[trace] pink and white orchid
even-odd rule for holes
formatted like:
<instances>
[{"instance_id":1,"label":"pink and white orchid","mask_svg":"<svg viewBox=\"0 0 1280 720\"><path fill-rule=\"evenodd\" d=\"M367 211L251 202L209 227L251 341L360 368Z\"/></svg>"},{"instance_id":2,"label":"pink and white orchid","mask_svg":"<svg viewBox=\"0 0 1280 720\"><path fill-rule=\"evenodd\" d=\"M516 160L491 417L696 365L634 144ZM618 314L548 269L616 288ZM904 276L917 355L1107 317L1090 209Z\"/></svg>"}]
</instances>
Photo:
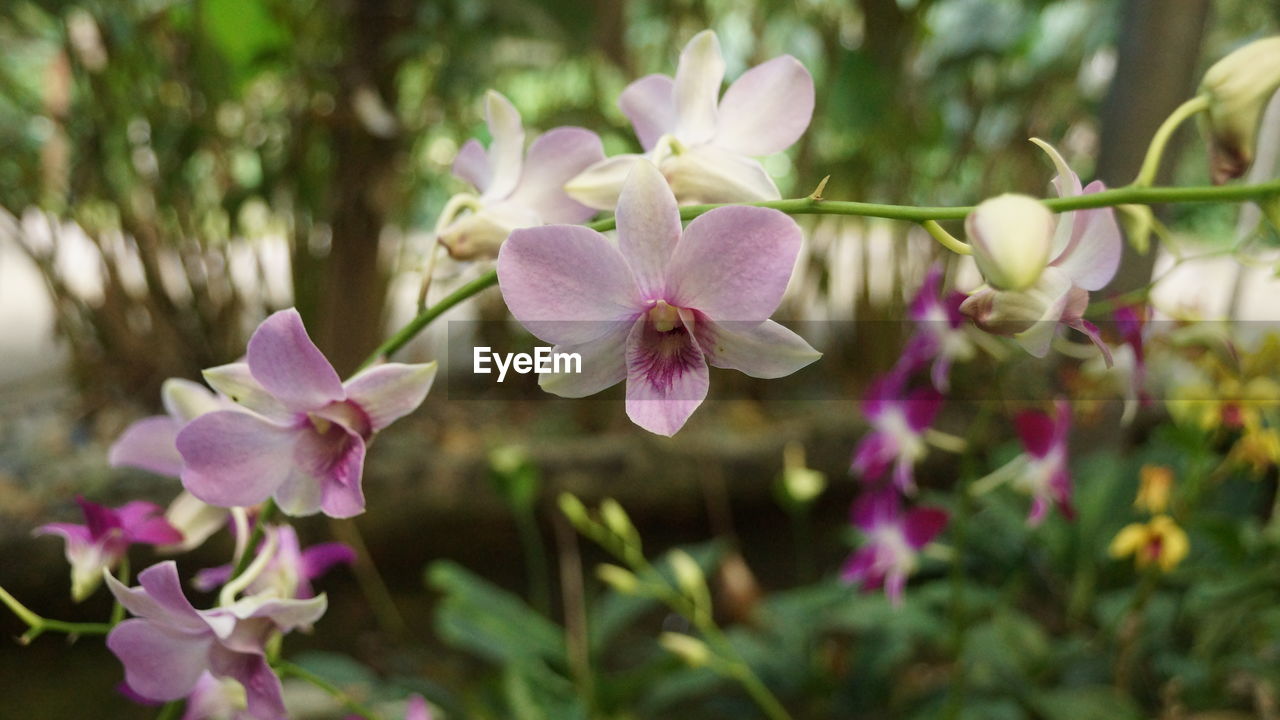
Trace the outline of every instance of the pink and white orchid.
<instances>
[{"instance_id":1,"label":"pink and white orchid","mask_svg":"<svg viewBox=\"0 0 1280 720\"><path fill-rule=\"evenodd\" d=\"M902 363L913 369L931 364L930 379L935 389L944 393L948 391L951 366L957 361L966 361L973 357L976 349L965 328L964 317L959 310L966 296L958 291L942 292L942 267L934 266L929 270L921 287L913 299L909 308L909 317L917 323L917 330L909 340L904 350Z\"/></svg>"},{"instance_id":2,"label":"pink and white orchid","mask_svg":"<svg viewBox=\"0 0 1280 720\"><path fill-rule=\"evenodd\" d=\"M914 466L926 456L928 451L924 436L941 407L942 396L935 388L919 388L909 393L905 389L908 368L900 366L871 383L861 405L862 413L873 429L862 438L855 450L850 471L869 482L877 481L892 467L893 485L903 493L915 492Z\"/></svg>"},{"instance_id":3,"label":"pink and white orchid","mask_svg":"<svg viewBox=\"0 0 1280 720\"><path fill-rule=\"evenodd\" d=\"M782 55L746 71L720 96L725 66L716 34L709 30L696 34L682 51L674 78L656 73L632 82L619 97L618 106L631 122L646 154L622 154L594 164L569 182L566 189L573 198L596 209L613 209L632 166L643 157L659 167L681 204L742 202L779 199L779 190L755 157L777 153L792 145L807 130L814 107L814 84L808 71L791 55Z\"/></svg>"},{"instance_id":4,"label":"pink and white orchid","mask_svg":"<svg viewBox=\"0 0 1280 720\"><path fill-rule=\"evenodd\" d=\"M1027 411L1019 414L1014 422L1026 452L1016 461L1011 483L1014 488L1031 496L1032 501L1027 524L1034 526L1042 523L1051 505L1056 504L1067 518L1071 518L1073 514L1071 503L1072 486L1068 463L1068 449L1067 444L1071 423L1071 410L1065 399L1055 402L1054 416L1038 411Z\"/></svg>"},{"instance_id":5,"label":"pink and white orchid","mask_svg":"<svg viewBox=\"0 0 1280 720\"><path fill-rule=\"evenodd\" d=\"M426 396L436 373L436 363L410 365L389 363L368 368L343 383L332 366L311 341L296 310L290 308L271 315L256 330L248 343L247 361L205 370L208 383L244 408L214 411L194 419L180 431L175 442L184 462L181 478L185 487L201 500L222 507L251 506L273 496L286 515L308 515L321 511L332 517L351 517L364 511L362 475L366 444L380 430L417 408Z\"/></svg>"},{"instance_id":6,"label":"pink and white orchid","mask_svg":"<svg viewBox=\"0 0 1280 720\"><path fill-rule=\"evenodd\" d=\"M960 310L985 331L1010 336L1035 357L1046 357L1059 323L1077 330L1090 337L1110 363L1110 352L1094 325L1083 318L1090 292L1103 288L1114 276L1120 263L1122 237L1112 208L1071 211L1060 215L1056 224L1029 220L1047 212L1032 198L1007 194L981 203L966 220L967 232L990 285L975 291L961 306ZM1058 171L1053 183L1060 197L1071 197L1105 190L1101 180L1082 188L1080 180L1051 145L1032 139L1049 154ZM1049 250L1038 263L1039 247Z\"/></svg>"},{"instance_id":7,"label":"pink and white orchid","mask_svg":"<svg viewBox=\"0 0 1280 720\"><path fill-rule=\"evenodd\" d=\"M122 661L130 690L145 698L165 702L190 696L205 674L237 681L246 693L247 714L256 720L283 720L286 716L280 681L268 665L264 648L272 636L314 623L323 615L328 604L324 596L306 600L247 597L226 606L198 612L183 594L175 562L167 561L143 570L138 577L140 587L129 588L108 575L105 580L117 600L136 618L123 621L108 634L107 647Z\"/></svg>"},{"instance_id":8,"label":"pink and white orchid","mask_svg":"<svg viewBox=\"0 0 1280 720\"><path fill-rule=\"evenodd\" d=\"M519 112L503 95L491 90L485 98L488 129L492 140L487 152L476 139L469 140L459 151L453 166L454 175L474 186L480 195L461 194L452 198L442 213L437 230L438 239L455 259L492 258L513 229L550 223L580 223L595 214L595 210L571 199L564 189L565 183L588 167L604 159L602 143L595 133L576 127L559 127L542 134L525 150L525 133Z\"/></svg>"},{"instance_id":9,"label":"pink and white orchid","mask_svg":"<svg viewBox=\"0 0 1280 720\"><path fill-rule=\"evenodd\" d=\"M903 512L899 495L892 488L881 488L861 495L851 507L851 523L864 534L866 543L851 555L841 570L841 579L847 583L858 583L864 591L873 591L883 587L887 596L894 605L900 605L907 578L916 570L920 551L942 531L948 520L947 512L932 508L916 508Z\"/></svg>"},{"instance_id":10,"label":"pink and white orchid","mask_svg":"<svg viewBox=\"0 0 1280 720\"><path fill-rule=\"evenodd\" d=\"M351 547L339 542L320 543L302 550L296 531L291 526L281 525L273 531L276 538L273 555L264 568L244 589L247 595L267 595L271 597L305 599L315 596L311 581L320 577L337 564L353 564L357 557ZM192 585L202 591L213 591L231 579L232 564L198 571ZM264 546L257 551L264 552Z\"/></svg>"},{"instance_id":11,"label":"pink and white orchid","mask_svg":"<svg viewBox=\"0 0 1280 720\"><path fill-rule=\"evenodd\" d=\"M36 535L59 535L65 540L65 556L71 567L72 597L77 603L91 595L101 582L104 570L113 570L126 555L129 547L134 544L165 545L183 542L182 534L161 517L161 507L145 501L130 501L116 510L77 497L76 501L82 510L87 524L55 523L43 525L35 530Z\"/></svg>"},{"instance_id":12,"label":"pink and white orchid","mask_svg":"<svg viewBox=\"0 0 1280 720\"><path fill-rule=\"evenodd\" d=\"M626 413L638 426L667 437L679 430L708 393L708 365L736 369L756 378L786 377L821 356L795 333L768 319L781 302L803 238L793 219L775 210L752 207L722 207L699 216L683 230L673 194L654 164L637 161L617 205L618 243L590 229L576 226L549 226L515 231L499 253L497 272L504 299L516 319L536 337L556 345L555 352L575 352L583 358L580 374L554 373L540 375L542 389L566 397L586 397L626 379Z\"/></svg>"}]
</instances>

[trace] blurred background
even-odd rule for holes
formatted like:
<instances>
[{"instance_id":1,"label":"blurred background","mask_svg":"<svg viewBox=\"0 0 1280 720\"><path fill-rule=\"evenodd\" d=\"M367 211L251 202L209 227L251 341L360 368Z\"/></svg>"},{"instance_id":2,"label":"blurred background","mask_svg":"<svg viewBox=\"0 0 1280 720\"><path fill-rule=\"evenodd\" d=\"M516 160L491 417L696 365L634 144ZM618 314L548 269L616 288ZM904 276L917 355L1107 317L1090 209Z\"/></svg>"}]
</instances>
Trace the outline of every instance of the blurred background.
<instances>
[{"instance_id":1,"label":"blurred background","mask_svg":"<svg viewBox=\"0 0 1280 720\"><path fill-rule=\"evenodd\" d=\"M1052 171L1030 136L1054 142L1081 175L1121 185L1133 178L1154 128L1193 91L1205 68L1231 48L1280 29L1278 0L590 0L104 0L100 2L5 0L0 6L0 507L0 583L52 617L100 619L107 605L102 593L78 608L66 600L66 571L57 542L29 537L37 523L70 518L76 493L111 502L141 495L165 502L177 491L172 481L106 468L105 448L129 421L159 409L159 383L238 358L253 327L271 310L296 304L319 346L345 374L412 314L437 212L465 184L449 175L455 152L471 136L487 140L481 99L489 87L512 99L529 129L579 125L599 132L609 155L639 149L614 100L629 81L650 72L672 73L683 43L707 26L718 32L731 79L757 63L788 52L808 66L818 87L813 125L794 148L764 161L785 196L806 195L828 174L827 198L932 205L971 204L996 191L1045 192ZM519 595L558 618L557 559L570 552L549 502L560 489L623 500L655 548L716 538L704 555L729 558L724 595L750 606L770 590L830 576L846 550L842 518L855 489L845 478L849 451L862 430L855 404L859 388L896 358L904 332L895 319L936 254L930 241L905 224L805 217L808 244L780 318L826 323L823 368L769 389L727 374L710 402L674 442L651 438L627 422L616 397L571 403L540 395L531 383L497 399L440 384L421 413L380 439L367 471L371 511L360 522L408 629L372 611L346 570L328 580L335 606L315 637L298 643L351 678L353 659L419 688L460 717L570 717L574 714L521 714L488 697L561 692L555 681L520 672L442 598L462 580L437 564L432 588L423 583L423 566L442 558ZM901 634L876 639L854 626L885 610L848 595L863 614L837 640L808 638L834 659L855 642L877 642L883 664L845 667L818 689L812 677L786 680L802 717L927 717L936 659L909 649L935 629L921 611ZM87 717L148 717L113 691L120 667L94 642L66 645L48 636L28 649L0 642L0 717ZM965 718L1154 717L1165 686L1133 689L1116 711L1111 695L1090 696L1093 709L1056 704L1065 665L1043 656L1023 695ZM638 698L616 689L616 717L741 717L740 700L701 681L659 683L656 671L622 682L658 687ZM773 494L787 442L799 443L833 484L814 509L814 530L797 561L789 515ZM1251 274L1231 263L1198 271L1193 299L1206 317L1240 316L1276 298L1268 267ZM1019 616L992 627L988 655L1055 635L1088 646L1091 618ZM1235 237L1238 209L1186 206L1164 217L1177 232L1210 248ZM1164 182L1207 184L1203 141L1185 129L1161 171ZM515 337L492 291L449 317ZM1145 285L1163 257L1128 252L1114 292ZM1247 718L1262 705L1207 670L1201 684ZM441 330L413 343L404 358L442 357L451 345ZM444 262L433 298L485 268ZM184 571L223 562L230 543L214 544L184 562ZM627 647L618 662L631 668L655 649ZM16 620L0 614L0 635L20 634ZM311 538L325 536L324 523L302 523ZM963 412L948 420L963 435L969 420Z\"/></svg>"}]
</instances>

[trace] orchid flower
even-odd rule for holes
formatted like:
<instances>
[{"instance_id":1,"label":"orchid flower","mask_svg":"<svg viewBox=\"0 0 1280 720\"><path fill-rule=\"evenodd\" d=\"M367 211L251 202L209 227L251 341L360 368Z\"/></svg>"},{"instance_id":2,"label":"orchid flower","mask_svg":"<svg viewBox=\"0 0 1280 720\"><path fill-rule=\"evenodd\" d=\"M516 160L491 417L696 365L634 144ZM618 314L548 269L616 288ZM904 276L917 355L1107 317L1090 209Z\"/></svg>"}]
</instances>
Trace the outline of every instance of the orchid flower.
<instances>
[{"instance_id":1,"label":"orchid flower","mask_svg":"<svg viewBox=\"0 0 1280 720\"><path fill-rule=\"evenodd\" d=\"M248 716L257 720L283 720L286 716L279 679L267 664L264 646L274 634L314 623L324 614L328 603L323 595L305 601L249 596L223 607L198 612L183 594L175 562L167 561L145 569L138 577L140 587L128 588L108 574L105 581L116 598L135 618L120 622L107 636L107 646L124 665L127 685L141 697L168 702L189 696L205 674L238 682L245 691Z\"/></svg>"},{"instance_id":2,"label":"orchid flower","mask_svg":"<svg viewBox=\"0 0 1280 720\"><path fill-rule=\"evenodd\" d=\"M513 229L550 223L582 223L596 212L569 197L564 190L565 183L589 166L605 158L601 141L595 133L576 127L561 127L550 130L533 141L526 154L524 144L525 134L520 113L503 95L491 90L485 95L487 123L492 142L487 152L476 139L468 140L458 153L453 166L453 174L474 186L480 195L462 194L454 197L442 213L437 232L438 239L455 259L492 258ZM459 216L460 212L467 209L472 212Z\"/></svg>"},{"instance_id":3,"label":"orchid flower","mask_svg":"<svg viewBox=\"0 0 1280 720\"><path fill-rule=\"evenodd\" d=\"M208 369L204 374L210 385L248 410L217 410L194 419L179 432L176 443L184 461L181 479L185 487L203 501L222 507L251 506L273 496L286 515L308 515L321 511L332 517L351 517L363 511L362 471L366 445L377 432L417 408L426 396L436 373L436 363L410 365L389 363L363 370L345 383L308 337L297 310L287 309L269 316L255 331L248 343L247 361Z\"/></svg>"},{"instance_id":4,"label":"orchid flower","mask_svg":"<svg viewBox=\"0 0 1280 720\"><path fill-rule=\"evenodd\" d=\"M515 231L499 253L497 272L503 297L516 319L535 336L556 346L553 352L575 352L581 356L581 374L547 373L538 378L544 390L566 397L585 397L626 379L626 412L633 422L653 433L670 436L680 429L706 396L709 384L708 365L739 370L755 378L779 378L812 363L820 355L795 333L767 319L780 304L803 238L793 219L775 210L752 207L717 208L693 220L683 232L674 196L656 167L647 161L636 163L617 204L618 244L590 229L578 226L549 226Z\"/></svg>"},{"instance_id":5,"label":"orchid flower","mask_svg":"<svg viewBox=\"0 0 1280 720\"><path fill-rule=\"evenodd\" d=\"M861 439L855 450L850 471L869 482L879 480L892 466L894 486L904 494L915 491L914 466L927 455L928 449L924 436L940 409L943 396L934 388L920 388L906 394L905 386L907 378L906 368L899 367L871 383L860 408L873 429Z\"/></svg>"},{"instance_id":6,"label":"orchid flower","mask_svg":"<svg viewBox=\"0 0 1280 720\"><path fill-rule=\"evenodd\" d=\"M1031 496L1032 502L1027 523L1034 527L1042 523L1051 504L1056 504L1069 520L1074 514L1071 505L1072 484L1068 464L1068 449L1067 444L1071 423L1071 411L1066 401L1060 400L1055 403L1054 416L1038 411L1025 411L1017 416L1015 423L1025 451L1017 465L1017 473L1011 480L1013 487Z\"/></svg>"},{"instance_id":7,"label":"orchid flower","mask_svg":"<svg viewBox=\"0 0 1280 720\"><path fill-rule=\"evenodd\" d=\"M921 287L911 302L908 315L919 325L917 331L908 342L903 357L908 366L922 366L931 363L930 379L935 389L945 394L949 387L950 370L955 360L964 361L973 358L975 348L964 328L964 318L959 309L965 298L963 293L953 291L943 294L941 290L942 270L938 265L929 270Z\"/></svg>"},{"instance_id":8,"label":"orchid flower","mask_svg":"<svg viewBox=\"0 0 1280 720\"><path fill-rule=\"evenodd\" d=\"M283 525L274 529L277 539L274 554L262 572L247 587L245 592L250 595L268 595L279 598L307 599L315 595L310 581L316 579L338 564L352 564L357 557L351 547L339 542L322 543L302 550L296 532L291 526ZM231 577L233 566L229 564L197 572L193 582L194 587L203 591L211 591L225 584Z\"/></svg>"},{"instance_id":9,"label":"orchid flower","mask_svg":"<svg viewBox=\"0 0 1280 720\"><path fill-rule=\"evenodd\" d=\"M36 535L58 534L66 541L65 556L71 567L72 597L77 603L91 595L101 581L104 570L113 570L126 555L129 547L134 544L163 545L182 542L182 534L160 516L161 508L155 504L143 501L130 502L117 509L109 508L77 497L76 501L82 510L87 524L55 523L43 525L35 530Z\"/></svg>"},{"instance_id":10,"label":"orchid flower","mask_svg":"<svg viewBox=\"0 0 1280 720\"><path fill-rule=\"evenodd\" d=\"M851 523L865 535L866 543L849 557L841 572L841 579L847 583L858 583L864 591L873 591L883 587L887 596L895 606L900 605L907 578L917 569L919 551L935 538L946 525L948 517L945 511L932 508L916 508L903 512L899 495L892 488L880 488L861 495L851 507Z\"/></svg>"},{"instance_id":11,"label":"orchid flower","mask_svg":"<svg viewBox=\"0 0 1280 720\"><path fill-rule=\"evenodd\" d=\"M815 104L813 78L798 60L785 54L748 70L720 96L725 66L716 34L708 29L694 36L681 53L675 77L653 73L629 84L618 99L618 106L631 122L646 154L623 154L595 163L569 182L566 189L573 198L596 209L613 209L634 163L644 157L659 167L681 204L742 202L779 199L779 190L755 157L777 153L792 145L807 130Z\"/></svg>"},{"instance_id":12,"label":"orchid flower","mask_svg":"<svg viewBox=\"0 0 1280 720\"><path fill-rule=\"evenodd\" d=\"M969 296L959 309L985 331L1011 336L1034 357L1046 356L1059 323L1082 332L1094 342L1110 365L1110 350L1102 340L1096 327L1082 317L1089 301L1089 291L1101 289L1114 277L1120 262L1122 237L1112 208L1101 208L1063 213L1055 223L1031 220L1048 210L1032 211L1032 204L1039 206L1038 200L1008 194L980 204L966 220L966 228L981 268L989 283ZM1100 192L1106 187L1098 180L1082 188L1080 180L1053 147L1037 139L1033 139L1050 157L1059 172L1052 183L1062 198ZM1046 248L1043 259L1034 248Z\"/></svg>"},{"instance_id":13,"label":"orchid flower","mask_svg":"<svg viewBox=\"0 0 1280 720\"><path fill-rule=\"evenodd\" d=\"M162 384L161 395L166 414L142 418L129 425L109 450L108 461L112 467L132 467L174 478L180 478L183 462L176 446L177 433L191 420L209 412L237 407L228 399L212 392L197 383L179 378L170 378ZM210 506L184 490L172 502L165 512L165 519L183 535L179 545L161 548L162 552L187 552L201 545L227 522L226 509Z\"/></svg>"}]
</instances>

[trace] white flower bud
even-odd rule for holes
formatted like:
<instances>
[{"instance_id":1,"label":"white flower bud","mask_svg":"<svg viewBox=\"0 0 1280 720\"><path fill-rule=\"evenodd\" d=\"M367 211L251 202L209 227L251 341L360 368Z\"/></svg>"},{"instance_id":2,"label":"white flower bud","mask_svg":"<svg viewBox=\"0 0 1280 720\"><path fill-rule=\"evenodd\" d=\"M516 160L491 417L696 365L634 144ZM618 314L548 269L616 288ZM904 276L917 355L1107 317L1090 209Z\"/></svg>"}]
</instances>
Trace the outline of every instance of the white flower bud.
<instances>
[{"instance_id":1,"label":"white flower bud","mask_svg":"<svg viewBox=\"0 0 1280 720\"><path fill-rule=\"evenodd\" d=\"M1025 195L1005 194L985 201L977 206L966 220L966 229L979 270L992 287L1002 290L1022 290L1035 284L1049 262L1054 230L1054 219L1052 213L1036 199Z\"/></svg>"},{"instance_id":2,"label":"white flower bud","mask_svg":"<svg viewBox=\"0 0 1280 720\"><path fill-rule=\"evenodd\" d=\"M1206 72L1199 91L1209 98L1207 129L1210 135L1211 170L1214 183L1220 183L1242 176L1252 163L1259 123L1265 106L1280 85L1280 35L1255 41L1236 50L1217 62Z\"/></svg>"}]
</instances>

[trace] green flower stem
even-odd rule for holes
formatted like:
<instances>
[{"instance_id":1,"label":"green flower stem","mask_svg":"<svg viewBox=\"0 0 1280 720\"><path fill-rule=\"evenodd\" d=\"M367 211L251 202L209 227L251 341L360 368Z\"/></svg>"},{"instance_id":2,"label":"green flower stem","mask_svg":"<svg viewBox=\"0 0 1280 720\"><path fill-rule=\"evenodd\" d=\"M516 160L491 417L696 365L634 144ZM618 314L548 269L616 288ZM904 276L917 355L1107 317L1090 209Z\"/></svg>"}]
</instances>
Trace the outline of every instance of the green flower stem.
<instances>
[{"instance_id":1,"label":"green flower stem","mask_svg":"<svg viewBox=\"0 0 1280 720\"><path fill-rule=\"evenodd\" d=\"M1237 202L1254 201L1280 196L1280 178L1253 185L1173 187L1145 187L1134 185L1078 196L1042 200L1046 207L1055 213L1131 204L1146 205L1169 203ZM927 207L826 200L813 196L800 198L750 203L744 205L776 209L791 215L819 214L869 217L916 222L924 225L941 220L963 219L973 210L973 206ZM378 347L362 366L366 367L392 355L446 311L484 290L497 284L496 270L488 270L422 312ZM723 204L685 206L679 209L682 220L691 220ZM616 228L616 218L609 217L585 226L601 232Z\"/></svg>"},{"instance_id":2,"label":"green flower stem","mask_svg":"<svg viewBox=\"0 0 1280 720\"><path fill-rule=\"evenodd\" d=\"M929 220L922 223L922 227L944 247L953 252L962 255L971 255L973 251L971 246L959 240L945 230L935 220Z\"/></svg>"},{"instance_id":3,"label":"green flower stem","mask_svg":"<svg viewBox=\"0 0 1280 720\"><path fill-rule=\"evenodd\" d=\"M6 606L21 620L28 625L29 629L19 640L24 644L29 643L45 632L50 631L65 633L71 635L103 635L109 632L114 626L110 623L87 623L69 622L44 618L38 615L27 608L2 587L0 587L0 601Z\"/></svg>"},{"instance_id":4,"label":"green flower stem","mask_svg":"<svg viewBox=\"0 0 1280 720\"><path fill-rule=\"evenodd\" d=\"M1154 183L1164 151L1169 140L1178 127L1187 120L1200 112L1207 110L1211 102L1207 95L1201 95L1187 101L1174 110L1153 136L1139 173L1132 185L1138 187L1149 187Z\"/></svg>"},{"instance_id":5,"label":"green flower stem","mask_svg":"<svg viewBox=\"0 0 1280 720\"><path fill-rule=\"evenodd\" d=\"M274 668L284 677L291 677L302 680L326 692L347 710L369 720L381 720L380 716L364 705L358 702L347 693L337 686L324 678L304 668L288 661L281 660L274 663Z\"/></svg>"}]
</instances>

